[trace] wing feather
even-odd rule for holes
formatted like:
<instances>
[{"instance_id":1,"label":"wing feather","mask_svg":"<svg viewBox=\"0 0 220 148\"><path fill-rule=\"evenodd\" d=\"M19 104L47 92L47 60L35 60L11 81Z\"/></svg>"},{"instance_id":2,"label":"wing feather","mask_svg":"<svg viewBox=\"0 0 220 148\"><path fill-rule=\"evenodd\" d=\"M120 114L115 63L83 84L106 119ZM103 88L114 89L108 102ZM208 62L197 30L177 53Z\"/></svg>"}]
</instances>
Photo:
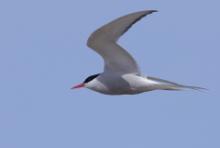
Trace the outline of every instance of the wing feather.
<instances>
[{"instance_id":1,"label":"wing feather","mask_svg":"<svg viewBox=\"0 0 220 148\"><path fill-rule=\"evenodd\" d=\"M117 43L118 39L126 32L137 22L145 16L154 12L156 12L156 10L145 10L147 11L142 11L129 14L119 18L103 26L94 32L92 33L87 42L87 45L103 57L105 63L105 67L104 71L118 72L121 73L136 73L140 74L140 71L136 62L132 56L125 50L119 45Z\"/></svg>"}]
</instances>

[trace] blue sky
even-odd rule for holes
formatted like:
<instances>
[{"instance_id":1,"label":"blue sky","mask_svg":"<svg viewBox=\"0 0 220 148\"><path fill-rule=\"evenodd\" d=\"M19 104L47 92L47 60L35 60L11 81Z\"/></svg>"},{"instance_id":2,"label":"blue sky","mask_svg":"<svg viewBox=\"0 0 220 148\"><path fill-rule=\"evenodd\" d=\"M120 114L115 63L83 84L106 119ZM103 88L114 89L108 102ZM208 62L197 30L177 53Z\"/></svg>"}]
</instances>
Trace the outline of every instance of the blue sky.
<instances>
[{"instance_id":1,"label":"blue sky","mask_svg":"<svg viewBox=\"0 0 220 148\"><path fill-rule=\"evenodd\" d=\"M90 1L82 0L78 1L64 0L60 1L44 0L33 1L23 0L2 0L0 4L0 66L1 70L0 77L0 148L46 148L50 147L57 148L63 147L68 148L85 148L89 147L100 148L123 148L144 148L148 147L155 148L195 148L220 147L220 121L219 117L220 109L219 75L220 33L219 7L220 2L216 0L187 0L181 1L169 0L165 1L159 0L150 0L120 1L116 0L106 1L96 0ZM125 14L146 9L155 9L160 11L143 19L121 38L120 43L136 58L144 74L185 84L202 86L208 88L208 92L185 91L179 92L157 91L131 96L108 96L99 94L86 89L74 91L70 89L73 85L82 81L89 75L102 71L103 66L102 59L86 46L86 41L91 32L107 22Z\"/></svg>"}]
</instances>

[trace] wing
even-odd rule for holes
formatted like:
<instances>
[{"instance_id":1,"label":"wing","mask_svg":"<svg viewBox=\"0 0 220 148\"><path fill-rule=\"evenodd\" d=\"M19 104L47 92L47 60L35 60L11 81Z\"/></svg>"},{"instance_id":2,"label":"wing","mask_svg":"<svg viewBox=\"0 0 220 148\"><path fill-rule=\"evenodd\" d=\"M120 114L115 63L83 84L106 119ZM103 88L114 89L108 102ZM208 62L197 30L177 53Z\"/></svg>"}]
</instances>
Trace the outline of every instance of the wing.
<instances>
[{"instance_id":1,"label":"wing","mask_svg":"<svg viewBox=\"0 0 220 148\"><path fill-rule=\"evenodd\" d=\"M118 39L127 31L138 21L145 16L154 12L156 12L156 10L145 10L147 11L142 11L134 13L129 14L125 16L119 18L103 26L94 32L92 33L87 42L87 45L95 51L100 55L101 55L104 60L105 64L104 72L111 72L124 73L122 74L129 73L135 73L140 74L140 71L136 62L130 54L119 45L117 43Z\"/></svg>"}]
</instances>

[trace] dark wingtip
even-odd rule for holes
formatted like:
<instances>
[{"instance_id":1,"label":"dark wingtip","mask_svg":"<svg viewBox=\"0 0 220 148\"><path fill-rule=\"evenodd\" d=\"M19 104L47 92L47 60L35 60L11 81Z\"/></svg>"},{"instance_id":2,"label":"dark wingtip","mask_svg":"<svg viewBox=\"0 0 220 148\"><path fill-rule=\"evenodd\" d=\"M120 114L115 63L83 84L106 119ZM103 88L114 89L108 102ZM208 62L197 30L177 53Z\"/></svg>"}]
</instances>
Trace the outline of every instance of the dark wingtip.
<instances>
[{"instance_id":1,"label":"dark wingtip","mask_svg":"<svg viewBox=\"0 0 220 148\"><path fill-rule=\"evenodd\" d=\"M157 10L152 10L152 12L160 12Z\"/></svg>"},{"instance_id":2,"label":"dark wingtip","mask_svg":"<svg viewBox=\"0 0 220 148\"><path fill-rule=\"evenodd\" d=\"M150 13L158 12L158 10L150 10Z\"/></svg>"},{"instance_id":3,"label":"dark wingtip","mask_svg":"<svg viewBox=\"0 0 220 148\"><path fill-rule=\"evenodd\" d=\"M151 14L155 12L158 12L158 10L146 10L145 12L145 16Z\"/></svg>"},{"instance_id":4,"label":"dark wingtip","mask_svg":"<svg viewBox=\"0 0 220 148\"><path fill-rule=\"evenodd\" d=\"M145 13L145 15L151 14L155 12L158 12L158 10L142 10L143 13ZM140 12L140 11L139 10L139 12Z\"/></svg>"}]
</instances>

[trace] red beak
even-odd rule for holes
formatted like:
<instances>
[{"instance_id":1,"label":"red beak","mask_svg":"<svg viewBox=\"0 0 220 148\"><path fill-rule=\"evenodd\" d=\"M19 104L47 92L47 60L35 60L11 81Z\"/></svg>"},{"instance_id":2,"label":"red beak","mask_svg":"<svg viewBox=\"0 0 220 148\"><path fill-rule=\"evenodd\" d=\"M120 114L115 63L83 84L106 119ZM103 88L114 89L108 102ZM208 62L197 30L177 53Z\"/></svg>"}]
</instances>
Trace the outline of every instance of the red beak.
<instances>
[{"instance_id":1,"label":"red beak","mask_svg":"<svg viewBox=\"0 0 220 148\"><path fill-rule=\"evenodd\" d=\"M71 89L73 89L85 87L85 85L86 84L82 83L77 85L72 87Z\"/></svg>"}]
</instances>

